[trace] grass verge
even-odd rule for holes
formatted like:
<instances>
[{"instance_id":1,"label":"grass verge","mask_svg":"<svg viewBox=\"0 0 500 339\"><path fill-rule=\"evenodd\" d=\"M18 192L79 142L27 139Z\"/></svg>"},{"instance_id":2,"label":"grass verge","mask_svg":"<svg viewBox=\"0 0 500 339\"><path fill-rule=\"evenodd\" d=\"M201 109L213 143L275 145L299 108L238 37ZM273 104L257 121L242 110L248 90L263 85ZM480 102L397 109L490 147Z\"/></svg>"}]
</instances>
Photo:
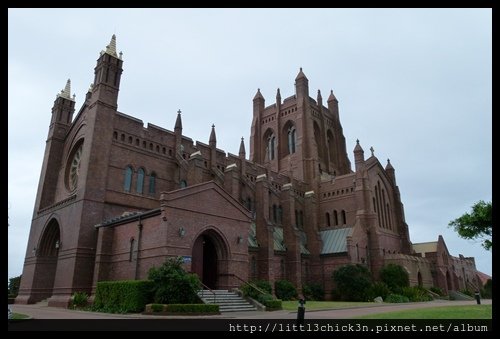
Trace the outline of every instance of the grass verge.
<instances>
[{"instance_id":1,"label":"grass verge","mask_svg":"<svg viewBox=\"0 0 500 339\"><path fill-rule=\"evenodd\" d=\"M358 317L355 319L492 319L492 305L471 305L469 306L449 306L417 309L411 310L405 310L394 312L379 313Z\"/></svg>"},{"instance_id":2,"label":"grass verge","mask_svg":"<svg viewBox=\"0 0 500 339\"><path fill-rule=\"evenodd\" d=\"M331 301L306 301L305 308L306 306L306 311L309 310L337 309L350 308L355 307L378 306L387 305L382 303L366 302L353 302ZM298 301L282 301L282 310L296 311L298 307Z\"/></svg>"}]
</instances>

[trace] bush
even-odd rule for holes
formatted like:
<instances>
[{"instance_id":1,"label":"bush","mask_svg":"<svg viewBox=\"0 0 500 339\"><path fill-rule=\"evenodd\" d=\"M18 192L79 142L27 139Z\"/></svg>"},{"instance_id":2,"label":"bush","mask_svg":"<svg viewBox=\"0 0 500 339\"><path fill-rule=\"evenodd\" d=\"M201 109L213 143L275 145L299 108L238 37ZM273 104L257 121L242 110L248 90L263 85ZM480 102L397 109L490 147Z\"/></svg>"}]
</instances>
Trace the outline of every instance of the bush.
<instances>
[{"instance_id":1,"label":"bush","mask_svg":"<svg viewBox=\"0 0 500 339\"><path fill-rule=\"evenodd\" d=\"M428 289L430 290L430 291L435 293L439 295L439 296L443 296L444 294L442 289L438 287L434 287L434 286Z\"/></svg>"},{"instance_id":2,"label":"bush","mask_svg":"<svg viewBox=\"0 0 500 339\"><path fill-rule=\"evenodd\" d=\"M153 285L152 281L136 280L131 281L108 281L98 282L96 292L93 309L94 307L95 310L116 313L137 312L142 311L151 298L151 292Z\"/></svg>"},{"instance_id":3,"label":"bush","mask_svg":"<svg viewBox=\"0 0 500 339\"><path fill-rule=\"evenodd\" d=\"M269 301L274 300L274 297L270 294L261 294L257 296L257 301L264 305Z\"/></svg>"},{"instance_id":4,"label":"bush","mask_svg":"<svg viewBox=\"0 0 500 339\"><path fill-rule=\"evenodd\" d=\"M278 299L284 300L286 301L291 300L295 300L297 297L297 292L295 287L290 281L286 280L279 280L275 282L275 292Z\"/></svg>"},{"instance_id":5,"label":"bush","mask_svg":"<svg viewBox=\"0 0 500 339\"><path fill-rule=\"evenodd\" d=\"M258 299L258 296L263 294L251 286L247 284L246 284L241 287L241 291L243 292L243 295L249 297L253 299ZM261 290L270 294L272 293L272 288L271 284L267 281L263 280L256 280L254 281L250 281L250 284L254 285Z\"/></svg>"},{"instance_id":6,"label":"bush","mask_svg":"<svg viewBox=\"0 0 500 339\"><path fill-rule=\"evenodd\" d=\"M337 289L333 289L331 292L331 299L334 301L340 301L342 299L341 296L340 292Z\"/></svg>"},{"instance_id":7,"label":"bush","mask_svg":"<svg viewBox=\"0 0 500 339\"><path fill-rule=\"evenodd\" d=\"M340 293L342 300L353 301L366 301L366 290L371 286L372 282L370 273L366 267L359 264L350 264L345 266L344 266L333 272L333 278L336 284L338 292Z\"/></svg>"},{"instance_id":8,"label":"bush","mask_svg":"<svg viewBox=\"0 0 500 339\"><path fill-rule=\"evenodd\" d=\"M72 304L73 308L82 308L86 306L87 306L89 296L84 292L75 292L72 297Z\"/></svg>"},{"instance_id":9,"label":"bush","mask_svg":"<svg viewBox=\"0 0 500 339\"><path fill-rule=\"evenodd\" d=\"M380 296L384 301L391 292L387 285L385 283L381 282L377 282L372 285L366 290L366 294L367 298L371 301L377 297Z\"/></svg>"},{"instance_id":10,"label":"bush","mask_svg":"<svg viewBox=\"0 0 500 339\"><path fill-rule=\"evenodd\" d=\"M199 297L197 296L197 292L200 288L201 284L197 275L185 272L182 266L183 262L181 257L167 259L163 265L157 268L153 266L148 273L148 279L153 281L153 299L155 303L164 304L194 304L199 302Z\"/></svg>"},{"instance_id":11,"label":"bush","mask_svg":"<svg viewBox=\"0 0 500 339\"><path fill-rule=\"evenodd\" d=\"M481 294L483 298L491 299L492 297L492 279L488 279L483 288L481 291Z\"/></svg>"},{"instance_id":12,"label":"bush","mask_svg":"<svg viewBox=\"0 0 500 339\"><path fill-rule=\"evenodd\" d=\"M385 283L393 293L401 293L402 289L409 286L409 275L405 268L399 265L393 264L389 264L382 268L380 272L380 277L381 281Z\"/></svg>"},{"instance_id":13,"label":"bush","mask_svg":"<svg viewBox=\"0 0 500 339\"><path fill-rule=\"evenodd\" d=\"M170 313L219 313L219 305L211 304L168 304L166 310Z\"/></svg>"},{"instance_id":14,"label":"bush","mask_svg":"<svg viewBox=\"0 0 500 339\"><path fill-rule=\"evenodd\" d=\"M471 291L467 289L464 289L460 291L461 293L471 297L475 297L475 296L474 292Z\"/></svg>"},{"instance_id":15,"label":"bush","mask_svg":"<svg viewBox=\"0 0 500 339\"><path fill-rule=\"evenodd\" d=\"M413 286L411 287L406 287L402 289L402 295L406 296L411 302L431 301L433 299L429 294L425 288L418 286Z\"/></svg>"},{"instance_id":16,"label":"bush","mask_svg":"<svg viewBox=\"0 0 500 339\"><path fill-rule=\"evenodd\" d=\"M389 294L385 302L390 303L405 303L409 302L409 301L408 297L402 295L396 294Z\"/></svg>"},{"instance_id":17,"label":"bush","mask_svg":"<svg viewBox=\"0 0 500 339\"><path fill-rule=\"evenodd\" d=\"M304 297L307 299L305 300L311 300L320 301L324 300L324 290L321 284L317 283L308 283L304 284L302 289Z\"/></svg>"}]
</instances>

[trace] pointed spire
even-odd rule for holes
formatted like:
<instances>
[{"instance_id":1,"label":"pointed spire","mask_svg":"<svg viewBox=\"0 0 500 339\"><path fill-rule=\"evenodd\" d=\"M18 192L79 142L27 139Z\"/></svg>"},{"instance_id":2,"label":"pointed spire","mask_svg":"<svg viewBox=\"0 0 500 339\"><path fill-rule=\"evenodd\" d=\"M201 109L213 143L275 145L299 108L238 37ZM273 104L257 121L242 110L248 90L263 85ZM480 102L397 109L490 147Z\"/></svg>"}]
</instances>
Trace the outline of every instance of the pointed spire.
<instances>
[{"instance_id":1,"label":"pointed spire","mask_svg":"<svg viewBox=\"0 0 500 339\"><path fill-rule=\"evenodd\" d=\"M386 172L387 170L391 170L394 171L394 168L390 162L390 159L387 159L387 164L385 168Z\"/></svg>"},{"instance_id":2,"label":"pointed spire","mask_svg":"<svg viewBox=\"0 0 500 339\"><path fill-rule=\"evenodd\" d=\"M239 154L240 158L245 158L246 154L245 148L244 139L245 138L241 137L240 147L239 150Z\"/></svg>"},{"instance_id":3,"label":"pointed spire","mask_svg":"<svg viewBox=\"0 0 500 339\"><path fill-rule=\"evenodd\" d=\"M321 92L318 88L317 101L318 105L322 105L322 97Z\"/></svg>"},{"instance_id":4,"label":"pointed spire","mask_svg":"<svg viewBox=\"0 0 500 339\"><path fill-rule=\"evenodd\" d=\"M116 38L115 34L113 34L110 42L106 47L105 53L106 53L117 58L118 58L118 56L116 50Z\"/></svg>"},{"instance_id":5,"label":"pointed spire","mask_svg":"<svg viewBox=\"0 0 500 339\"><path fill-rule=\"evenodd\" d=\"M182 124L181 115L181 111L180 109L176 112L178 113L175 124L174 131L177 130L182 130Z\"/></svg>"},{"instance_id":6,"label":"pointed spire","mask_svg":"<svg viewBox=\"0 0 500 339\"><path fill-rule=\"evenodd\" d=\"M209 145L212 146L212 145L215 146L216 144L216 139L215 126L213 123L212 128L209 140Z\"/></svg>"},{"instance_id":7,"label":"pointed spire","mask_svg":"<svg viewBox=\"0 0 500 339\"><path fill-rule=\"evenodd\" d=\"M333 91L332 89L331 92L329 96L328 101L329 102L333 101L338 102L337 98L334 96Z\"/></svg>"},{"instance_id":8,"label":"pointed spire","mask_svg":"<svg viewBox=\"0 0 500 339\"><path fill-rule=\"evenodd\" d=\"M276 99L277 102L281 103L281 97L280 90L281 89L277 88Z\"/></svg>"},{"instance_id":9,"label":"pointed spire","mask_svg":"<svg viewBox=\"0 0 500 339\"><path fill-rule=\"evenodd\" d=\"M264 98L261 93L260 90L260 88L258 88L257 92L253 99L254 100L260 99L264 99Z\"/></svg>"},{"instance_id":10,"label":"pointed spire","mask_svg":"<svg viewBox=\"0 0 500 339\"><path fill-rule=\"evenodd\" d=\"M360 145L359 140L358 138L356 141L356 145L354 149L354 153L360 152L364 152L364 151Z\"/></svg>"},{"instance_id":11,"label":"pointed spire","mask_svg":"<svg viewBox=\"0 0 500 339\"><path fill-rule=\"evenodd\" d=\"M74 94L72 99L71 96L71 81L69 78L66 83L65 88L56 96L58 97L62 97L69 100L75 101L75 96Z\"/></svg>"},{"instance_id":12,"label":"pointed spire","mask_svg":"<svg viewBox=\"0 0 500 339\"><path fill-rule=\"evenodd\" d=\"M295 80L298 80L303 78L307 80L308 80L307 78L303 72L302 67L300 67L300 70Z\"/></svg>"}]
</instances>

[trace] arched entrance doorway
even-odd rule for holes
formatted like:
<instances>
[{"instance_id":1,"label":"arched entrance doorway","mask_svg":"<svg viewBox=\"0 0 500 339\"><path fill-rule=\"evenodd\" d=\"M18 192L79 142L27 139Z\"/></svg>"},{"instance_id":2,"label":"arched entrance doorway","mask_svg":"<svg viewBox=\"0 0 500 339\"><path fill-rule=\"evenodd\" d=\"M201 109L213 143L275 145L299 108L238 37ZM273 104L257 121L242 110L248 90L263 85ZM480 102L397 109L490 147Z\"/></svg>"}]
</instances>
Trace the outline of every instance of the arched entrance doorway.
<instances>
[{"instance_id":1,"label":"arched entrance doorway","mask_svg":"<svg viewBox=\"0 0 500 339\"><path fill-rule=\"evenodd\" d=\"M36 251L37 263L34 278L33 288L39 290L37 291L34 302L39 301L52 296L56 271L57 267L59 250L61 245L60 236L60 228L57 220L52 219L47 225L43 233Z\"/></svg>"},{"instance_id":2,"label":"arched entrance doorway","mask_svg":"<svg viewBox=\"0 0 500 339\"><path fill-rule=\"evenodd\" d=\"M226 269L221 264L226 261L227 255L226 245L220 235L215 230L207 230L198 236L194 243L192 253L192 271L198 275L203 284L211 289L215 289L219 287L220 283L219 278L220 274Z\"/></svg>"}]
</instances>

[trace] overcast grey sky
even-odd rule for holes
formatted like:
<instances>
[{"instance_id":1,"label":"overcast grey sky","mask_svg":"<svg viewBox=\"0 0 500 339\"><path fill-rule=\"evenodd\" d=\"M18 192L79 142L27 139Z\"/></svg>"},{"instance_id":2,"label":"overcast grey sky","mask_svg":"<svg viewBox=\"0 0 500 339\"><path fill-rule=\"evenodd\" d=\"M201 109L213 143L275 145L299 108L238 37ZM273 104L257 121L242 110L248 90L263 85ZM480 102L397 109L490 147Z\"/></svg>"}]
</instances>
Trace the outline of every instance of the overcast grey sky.
<instances>
[{"instance_id":1,"label":"overcast grey sky","mask_svg":"<svg viewBox=\"0 0 500 339\"><path fill-rule=\"evenodd\" d=\"M216 126L218 148L237 155L241 136L245 137L247 154L252 115L252 99L258 87L266 99L266 105L273 104L277 87L284 98L294 94L294 80L301 66L309 80L311 97L320 89L325 99L332 88L337 98L349 156L353 164L353 150L357 137L367 153L371 145L384 167L388 157L395 168L412 243L434 241L442 233L451 254L476 257L477 268L491 275L491 253L483 250L477 242L460 239L446 224L468 210L473 203L481 199L490 201L492 197L492 24L491 9L27 9L9 9L8 16L8 150L9 277L21 274L53 102L70 77L79 110L93 76L93 69L100 52L108 44L113 33L117 34L117 50L123 52L124 68L118 102L120 111L173 131L177 109L183 112L183 134L207 144L212 123Z\"/></svg>"}]
</instances>

